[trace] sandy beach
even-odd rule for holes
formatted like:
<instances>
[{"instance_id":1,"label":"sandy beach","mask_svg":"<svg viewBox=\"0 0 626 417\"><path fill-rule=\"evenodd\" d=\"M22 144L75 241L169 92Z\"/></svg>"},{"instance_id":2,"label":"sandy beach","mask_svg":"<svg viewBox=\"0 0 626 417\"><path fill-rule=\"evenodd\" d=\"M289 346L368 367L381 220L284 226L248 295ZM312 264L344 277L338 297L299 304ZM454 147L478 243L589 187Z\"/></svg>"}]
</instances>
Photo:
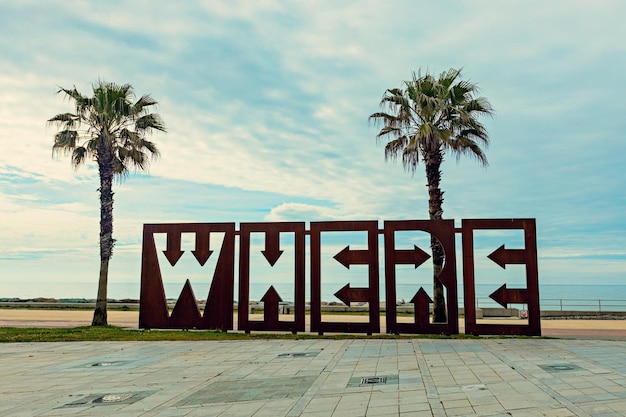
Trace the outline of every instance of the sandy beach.
<instances>
[{"instance_id":1,"label":"sandy beach","mask_svg":"<svg viewBox=\"0 0 626 417\"><path fill-rule=\"evenodd\" d=\"M74 327L90 325L93 312L89 310L64 310L10 309L0 309L0 327ZM609 339L614 340L626 340L626 320L595 320L577 319L561 320L541 320L542 335L556 337ZM114 311L108 311L108 320L111 325L133 328L138 328L138 311ZM367 316L324 315L323 321L350 321L355 322L367 320ZM494 323L502 324L503 319L481 320L480 322L485 324ZM262 320L263 315L252 314L250 320ZM381 317L381 333L385 333L385 326L384 317ZM464 323L462 318L459 322L460 332L464 334ZM512 324L519 324L519 320L511 319ZM289 316L283 316L280 320L288 320ZM236 316L233 323L237 323Z\"/></svg>"}]
</instances>

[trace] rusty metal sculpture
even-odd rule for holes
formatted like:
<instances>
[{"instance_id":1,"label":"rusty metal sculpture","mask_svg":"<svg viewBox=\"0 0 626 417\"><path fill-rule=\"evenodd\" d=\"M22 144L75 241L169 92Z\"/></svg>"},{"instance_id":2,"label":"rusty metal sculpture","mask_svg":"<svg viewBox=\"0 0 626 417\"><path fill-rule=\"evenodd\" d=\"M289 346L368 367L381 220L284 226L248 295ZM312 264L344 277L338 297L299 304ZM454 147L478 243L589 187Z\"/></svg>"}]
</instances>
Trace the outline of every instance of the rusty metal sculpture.
<instances>
[{"instance_id":1,"label":"rusty metal sculpture","mask_svg":"<svg viewBox=\"0 0 626 417\"><path fill-rule=\"evenodd\" d=\"M294 333L305 331L305 239L309 234L310 252L310 304L311 317L310 332L350 332L371 334L380 332L379 281L379 234L384 236L386 323L387 333L420 334L424 333L453 334L459 333L455 234L462 234L465 333L477 334L540 335L538 280L535 219L482 219L478 220L463 220L461 229L455 228L453 220L420 220L384 221L384 229L378 229L378 221L311 222L307 231L304 222L242 223L238 232L234 223L144 224L139 328L215 329L233 330L235 236L239 235L239 290L238 329L245 331L290 331ZM478 324L475 304L475 283L473 234L475 230L524 230L524 249L498 248L488 257L503 268L508 264L525 264L526 288L507 288L506 282L490 296L504 307L511 303L528 305L528 325ZM417 268L431 257L420 247L397 248L395 234L402 231L419 231L429 233L441 242L445 255L445 263L439 278L446 290L447 323L431 323L429 319L430 297L422 287L409 302L414 303L414 318L412 323L398 322L396 303L396 265L410 264ZM353 302L367 303L369 314L368 322L327 322L322 320L321 308L322 254L322 234L333 232L364 232L367 237L366 249L351 249L349 245L333 257L347 269L352 265L366 265L368 286L352 287L349 282L334 294L348 306ZM286 234L294 235L294 268L293 321L280 321L279 304L283 299L271 285L261 300L264 304L263 321L251 320L248 309L250 277L251 233L264 235L266 249L261 252L272 268L281 256L280 236ZM182 255L181 238L182 233L195 233L195 249L191 252L202 267L211 256L210 243L211 233L220 233L224 236L203 314L199 310L191 284L187 280L171 313L169 313L154 235L166 234L165 258L174 267Z\"/></svg>"},{"instance_id":2,"label":"rusty metal sculpture","mask_svg":"<svg viewBox=\"0 0 626 417\"><path fill-rule=\"evenodd\" d=\"M412 221L386 221L384 226L385 246L385 279L387 332L392 333L439 334L458 334L458 307L454 220L414 220ZM414 264L416 269L431 256L416 246L412 249L395 249L395 231L417 230L428 232L441 242L445 255L445 263L439 278L447 291L446 303L447 309L447 323L429 323L429 305L433 302L422 287L410 301L414 306L415 323L398 323L396 308L396 279L395 266L399 264Z\"/></svg>"},{"instance_id":3,"label":"rusty metal sculpture","mask_svg":"<svg viewBox=\"0 0 626 417\"><path fill-rule=\"evenodd\" d=\"M463 269L465 317L465 332L477 335L481 334L496 335L541 335L540 317L536 236L535 219L506 219L470 220L464 219L462 223ZM507 249L502 245L487 257L505 269L507 264L525 264L526 278L526 288L508 289L505 283L489 296L505 308L510 303L524 304L528 305L528 325L477 324L474 301L475 297L475 281L473 239L473 230L493 230L496 229L521 229L524 233L524 241L525 245L523 249Z\"/></svg>"},{"instance_id":4,"label":"rusty metal sculpture","mask_svg":"<svg viewBox=\"0 0 626 417\"><path fill-rule=\"evenodd\" d=\"M294 333L305 330L305 223L286 223L241 223L240 229L239 276L239 293L238 328L249 332L253 330L288 330ZM294 298L294 321L289 322L279 321L279 304L282 299L272 285L261 300L264 304L264 321L249 321L249 313L246 307L249 302L250 263L250 234L254 232L263 232L265 236L265 249L262 253L269 264L273 267L283 253L280 249L280 234L287 232L293 233L295 238L294 281L295 285Z\"/></svg>"}]
</instances>

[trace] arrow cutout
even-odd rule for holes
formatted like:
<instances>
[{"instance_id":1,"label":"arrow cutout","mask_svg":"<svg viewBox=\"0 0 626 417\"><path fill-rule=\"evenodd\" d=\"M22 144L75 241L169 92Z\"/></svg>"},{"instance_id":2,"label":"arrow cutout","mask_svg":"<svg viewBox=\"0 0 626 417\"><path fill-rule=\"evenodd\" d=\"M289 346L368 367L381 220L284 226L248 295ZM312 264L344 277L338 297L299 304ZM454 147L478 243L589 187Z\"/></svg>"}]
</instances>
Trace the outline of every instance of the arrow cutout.
<instances>
[{"instance_id":1,"label":"arrow cutout","mask_svg":"<svg viewBox=\"0 0 626 417\"><path fill-rule=\"evenodd\" d=\"M396 264L414 264L416 269L427 260L428 260L431 256L415 245L413 249L403 250L396 250Z\"/></svg>"},{"instance_id":2,"label":"arrow cutout","mask_svg":"<svg viewBox=\"0 0 626 417\"><path fill-rule=\"evenodd\" d=\"M168 232L167 235L166 248L163 252L171 265L171 266L175 266L175 265L183 254L185 252L181 250L181 232Z\"/></svg>"},{"instance_id":3,"label":"arrow cutout","mask_svg":"<svg viewBox=\"0 0 626 417\"><path fill-rule=\"evenodd\" d=\"M369 301L369 288L351 288L349 283L348 283L334 294L335 298L336 297L349 307L351 302L362 302Z\"/></svg>"},{"instance_id":4,"label":"arrow cutout","mask_svg":"<svg viewBox=\"0 0 626 417\"><path fill-rule=\"evenodd\" d=\"M429 324L429 305L434 302L424 289L421 286L420 288L409 302L414 304L414 308L415 324L421 327L425 326Z\"/></svg>"},{"instance_id":5,"label":"arrow cutout","mask_svg":"<svg viewBox=\"0 0 626 417\"><path fill-rule=\"evenodd\" d=\"M526 249L506 249L504 244L497 249L487 257L493 261L504 269L506 268L506 264L525 264L527 259L526 253Z\"/></svg>"},{"instance_id":6,"label":"arrow cutout","mask_svg":"<svg viewBox=\"0 0 626 417\"><path fill-rule=\"evenodd\" d=\"M282 300L278 293L272 285L261 299L264 304L264 323L268 329L277 329L279 322L279 304Z\"/></svg>"},{"instance_id":7,"label":"arrow cutout","mask_svg":"<svg viewBox=\"0 0 626 417\"><path fill-rule=\"evenodd\" d=\"M501 286L489 296L491 298L505 308L507 308L508 304L528 304L528 289L508 289L505 283Z\"/></svg>"},{"instance_id":8,"label":"arrow cutout","mask_svg":"<svg viewBox=\"0 0 626 417\"><path fill-rule=\"evenodd\" d=\"M369 250L350 250L350 246L346 246L345 248L334 256L334 259L338 261L348 269L350 269L350 265L357 264L369 264L370 262Z\"/></svg>"},{"instance_id":9,"label":"arrow cutout","mask_svg":"<svg viewBox=\"0 0 626 417\"><path fill-rule=\"evenodd\" d=\"M276 290L272 285L266 292L260 301L264 302L266 304L278 304L278 303L283 301L282 299Z\"/></svg>"},{"instance_id":10,"label":"arrow cutout","mask_svg":"<svg viewBox=\"0 0 626 417\"><path fill-rule=\"evenodd\" d=\"M201 266L204 266L206 262L214 251L210 251L210 232L197 232L196 234L195 251L191 251Z\"/></svg>"},{"instance_id":11,"label":"arrow cutout","mask_svg":"<svg viewBox=\"0 0 626 417\"><path fill-rule=\"evenodd\" d=\"M277 261L283 253L283 252L280 248L279 231L265 231L265 250L261 252L267 260L270 265L274 266Z\"/></svg>"}]
</instances>

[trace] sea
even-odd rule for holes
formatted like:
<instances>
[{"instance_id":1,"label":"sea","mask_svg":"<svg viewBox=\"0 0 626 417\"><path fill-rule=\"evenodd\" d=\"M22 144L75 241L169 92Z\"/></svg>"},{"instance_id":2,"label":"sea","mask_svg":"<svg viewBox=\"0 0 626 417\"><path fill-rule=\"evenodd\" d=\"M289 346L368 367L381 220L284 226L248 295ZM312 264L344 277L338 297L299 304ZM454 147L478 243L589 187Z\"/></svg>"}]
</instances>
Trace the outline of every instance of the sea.
<instances>
[{"instance_id":1,"label":"sea","mask_svg":"<svg viewBox=\"0 0 626 417\"><path fill-rule=\"evenodd\" d=\"M626 285L584 285L540 284L540 309L545 310L606 311L626 311ZM97 292L97 282L85 282L76 283L50 282L28 283L0 283L0 300L15 299L54 298L58 300L94 300ZM293 302L294 286L288 283L250 283L250 301L259 301L272 284L285 303ZM110 299L139 299L140 287L139 282L109 282L108 295ZM475 304L480 308L495 307L499 305L488 297L503 284L477 284ZM408 303L421 285L430 294L432 290L430 284L396 284L396 302L401 303ZM346 284L323 283L321 290L322 301L330 303L342 303L333 294ZM208 294L210 283L206 282L191 283L196 299L205 300ZM182 282L164 283L167 298L177 299L183 286ZM459 307L464 305L462 285L458 285ZM385 301L384 284L379 291L381 301ZM310 300L310 288L306 287L306 300ZM234 301L237 301L238 289L235 283ZM510 284L507 288L516 288Z\"/></svg>"}]
</instances>

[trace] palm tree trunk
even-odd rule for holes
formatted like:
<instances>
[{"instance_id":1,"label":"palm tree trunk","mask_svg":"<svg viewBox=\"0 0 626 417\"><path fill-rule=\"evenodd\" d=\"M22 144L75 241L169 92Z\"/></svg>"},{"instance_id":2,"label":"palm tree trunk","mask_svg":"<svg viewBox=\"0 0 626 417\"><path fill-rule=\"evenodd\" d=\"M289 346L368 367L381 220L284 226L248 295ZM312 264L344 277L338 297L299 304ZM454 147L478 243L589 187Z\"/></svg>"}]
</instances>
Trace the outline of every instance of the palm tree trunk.
<instances>
[{"instance_id":1,"label":"palm tree trunk","mask_svg":"<svg viewBox=\"0 0 626 417\"><path fill-rule=\"evenodd\" d=\"M424 160L428 185L429 201L429 216L431 220L438 220L443 218L443 193L440 188L441 173L440 166L443 160L443 153L439 147L431 152L424 152ZM443 323L447 322L446 311L446 306L443 285L439 279L445 258L445 254L442 246L438 239L431 235L431 244L433 267L433 323Z\"/></svg>"},{"instance_id":2,"label":"palm tree trunk","mask_svg":"<svg viewBox=\"0 0 626 417\"><path fill-rule=\"evenodd\" d=\"M105 326L108 324L107 317L107 298L108 276L108 269L109 259L101 259L98 286L97 300L92 322L92 326Z\"/></svg>"},{"instance_id":3,"label":"palm tree trunk","mask_svg":"<svg viewBox=\"0 0 626 417\"><path fill-rule=\"evenodd\" d=\"M109 261L112 255L113 246L115 241L112 236L113 228L113 194L112 190L113 174L112 158L108 158L107 151L99 152L100 196L100 269L98 287L97 300L92 322L92 326L105 326L108 324L107 319L107 301L108 273Z\"/></svg>"}]
</instances>

